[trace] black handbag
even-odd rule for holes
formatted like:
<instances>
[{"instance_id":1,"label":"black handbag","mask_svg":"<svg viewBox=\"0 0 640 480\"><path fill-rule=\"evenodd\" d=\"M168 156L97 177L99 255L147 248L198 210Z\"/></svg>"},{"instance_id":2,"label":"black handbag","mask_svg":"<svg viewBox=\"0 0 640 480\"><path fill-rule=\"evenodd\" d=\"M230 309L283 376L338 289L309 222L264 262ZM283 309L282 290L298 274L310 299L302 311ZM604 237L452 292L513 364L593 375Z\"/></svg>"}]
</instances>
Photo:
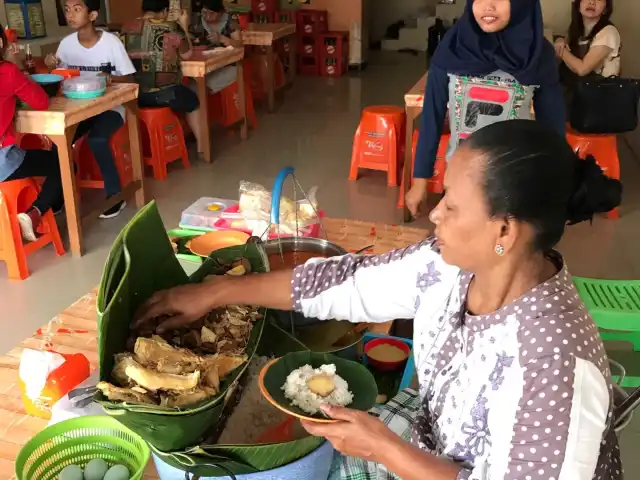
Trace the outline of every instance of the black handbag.
<instances>
[{"instance_id":1,"label":"black handbag","mask_svg":"<svg viewBox=\"0 0 640 480\"><path fill-rule=\"evenodd\" d=\"M617 77L604 77L597 75L580 78L576 84L570 106L570 123L572 128L581 133L602 134L617 134L635 130L638 123L638 105L640 98L640 80Z\"/></svg>"}]
</instances>

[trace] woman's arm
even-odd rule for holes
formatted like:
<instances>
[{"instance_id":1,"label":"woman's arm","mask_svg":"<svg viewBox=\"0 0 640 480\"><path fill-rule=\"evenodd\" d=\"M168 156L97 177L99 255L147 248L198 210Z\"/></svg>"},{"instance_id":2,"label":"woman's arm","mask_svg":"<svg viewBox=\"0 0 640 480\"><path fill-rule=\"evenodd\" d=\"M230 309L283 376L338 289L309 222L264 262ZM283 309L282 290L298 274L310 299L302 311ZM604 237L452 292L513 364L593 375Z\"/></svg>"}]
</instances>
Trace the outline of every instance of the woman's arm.
<instances>
[{"instance_id":1,"label":"woman's arm","mask_svg":"<svg viewBox=\"0 0 640 480\"><path fill-rule=\"evenodd\" d=\"M590 74L603 65L602 64L609 54L610 55L613 50L611 47L603 45L596 46L592 46L582 60L571 53L571 52L567 46L563 49L560 58L567 66L571 70L579 76L585 76Z\"/></svg>"},{"instance_id":2,"label":"woman's arm","mask_svg":"<svg viewBox=\"0 0 640 480\"><path fill-rule=\"evenodd\" d=\"M36 83L25 76L18 68L15 64L11 64L9 68L11 68L12 80L11 84L14 89L14 92L16 96L34 110L46 110L49 105L49 98L44 90Z\"/></svg>"},{"instance_id":3,"label":"woman's arm","mask_svg":"<svg viewBox=\"0 0 640 480\"><path fill-rule=\"evenodd\" d=\"M230 24L231 32L229 36L221 35L219 36L220 42L222 42L225 46L242 47L243 45L242 37L241 33L238 23L234 21Z\"/></svg>"},{"instance_id":4,"label":"woman's arm","mask_svg":"<svg viewBox=\"0 0 640 480\"><path fill-rule=\"evenodd\" d=\"M414 318L418 295L443 285L449 285L457 275L458 270L445 264L433 249L433 243L430 239L409 247L381 255L367 256L349 255L327 259L313 259L293 270L262 274L254 274L241 277L216 277L209 283L185 286L156 293L142 308L136 316L136 325L163 315L174 315L162 327L169 329L195 321L219 306L231 304L248 304L283 310L296 310L308 317L345 320L353 322L382 322L398 318Z\"/></svg>"},{"instance_id":5,"label":"woman's arm","mask_svg":"<svg viewBox=\"0 0 640 480\"><path fill-rule=\"evenodd\" d=\"M449 77L445 71L436 67L431 67L428 72L426 89L421 117L419 134L414 163L414 179L427 179L433 176L438 146L444 125L449 97Z\"/></svg>"}]
</instances>

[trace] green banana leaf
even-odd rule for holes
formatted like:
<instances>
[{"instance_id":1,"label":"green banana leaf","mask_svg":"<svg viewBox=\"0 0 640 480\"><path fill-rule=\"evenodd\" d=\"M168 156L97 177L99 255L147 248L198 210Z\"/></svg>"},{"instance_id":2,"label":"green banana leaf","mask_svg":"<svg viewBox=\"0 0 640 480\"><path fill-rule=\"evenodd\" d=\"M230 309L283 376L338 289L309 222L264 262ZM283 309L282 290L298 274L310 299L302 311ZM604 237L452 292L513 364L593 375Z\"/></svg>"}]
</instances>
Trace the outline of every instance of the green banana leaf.
<instances>
[{"instance_id":1,"label":"green banana leaf","mask_svg":"<svg viewBox=\"0 0 640 480\"><path fill-rule=\"evenodd\" d=\"M375 404L377 395L377 387L374 377L365 366L360 363L346 360L330 354L316 353L309 351L300 352L293 352L281 357L269 367L264 377L264 388L276 403L285 410L307 418L325 419L322 413L310 415L296 406L292 405L290 400L285 397L282 387L285 383L288 376L291 372L305 365L309 365L315 369L325 364L334 364L336 368L336 373L347 382L349 390L353 395L353 401L347 407L368 412Z\"/></svg>"},{"instance_id":2,"label":"green banana leaf","mask_svg":"<svg viewBox=\"0 0 640 480\"><path fill-rule=\"evenodd\" d=\"M266 272L268 268L267 256L261 244L251 244L217 250L214 257L207 259L191 278L187 277L174 254L156 205L152 202L140 210L119 235L107 259L98 295L98 342L100 379L108 382L113 365L114 355L125 350L131 319L141 304L157 291L192 282L202 281L207 275L224 273L224 268L213 258L230 261L242 256L248 259L254 272ZM111 402L98 392L95 398L103 407L106 413L113 416L161 450L174 450L188 447L198 443L220 420L225 405L234 392L240 378L246 370L248 362L229 374L222 383L220 395L186 408L171 408L149 405L138 405ZM259 343L265 322L263 318L255 322L246 350L250 361Z\"/></svg>"}]
</instances>

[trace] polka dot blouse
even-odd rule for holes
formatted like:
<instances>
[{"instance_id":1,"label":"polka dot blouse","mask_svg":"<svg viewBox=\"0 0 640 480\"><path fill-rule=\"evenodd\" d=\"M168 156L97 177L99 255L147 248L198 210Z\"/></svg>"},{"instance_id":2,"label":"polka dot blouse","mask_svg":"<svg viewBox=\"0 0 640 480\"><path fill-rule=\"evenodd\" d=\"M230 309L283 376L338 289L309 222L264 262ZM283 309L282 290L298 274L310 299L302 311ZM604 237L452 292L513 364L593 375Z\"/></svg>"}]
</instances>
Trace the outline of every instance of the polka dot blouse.
<instances>
[{"instance_id":1,"label":"polka dot blouse","mask_svg":"<svg viewBox=\"0 0 640 480\"><path fill-rule=\"evenodd\" d=\"M465 309L467 290L473 276L443 262L432 239L405 248L376 256L346 256L329 259L313 259L295 269L292 284L292 300L294 309L310 317L348 320L352 322L381 322L399 318L414 318L414 350L422 407L414 424L413 441L424 451L449 458L461 466L458 479L481 480L620 480L622 475L617 438L612 427L612 386L607 358L596 328L579 297L560 255L553 252L553 259L559 269L556 275L490 315L472 316Z\"/></svg>"}]
</instances>

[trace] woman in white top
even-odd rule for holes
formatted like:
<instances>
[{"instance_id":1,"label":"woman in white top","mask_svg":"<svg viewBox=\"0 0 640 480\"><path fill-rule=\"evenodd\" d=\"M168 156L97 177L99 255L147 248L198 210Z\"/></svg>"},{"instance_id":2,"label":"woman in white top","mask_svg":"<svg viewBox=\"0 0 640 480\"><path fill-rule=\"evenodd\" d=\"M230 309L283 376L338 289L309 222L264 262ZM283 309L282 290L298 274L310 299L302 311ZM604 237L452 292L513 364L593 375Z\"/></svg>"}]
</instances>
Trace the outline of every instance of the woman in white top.
<instances>
[{"instance_id":1,"label":"woman in white top","mask_svg":"<svg viewBox=\"0 0 640 480\"><path fill-rule=\"evenodd\" d=\"M581 77L593 74L601 75L605 77L616 76L620 74L620 56L621 40L617 28L609 22L613 11L613 0L574 0L572 4L572 19L567 38L560 38L555 42L556 52L563 63L564 71L562 77L567 80L573 76L574 82L577 76Z\"/></svg>"}]
</instances>

